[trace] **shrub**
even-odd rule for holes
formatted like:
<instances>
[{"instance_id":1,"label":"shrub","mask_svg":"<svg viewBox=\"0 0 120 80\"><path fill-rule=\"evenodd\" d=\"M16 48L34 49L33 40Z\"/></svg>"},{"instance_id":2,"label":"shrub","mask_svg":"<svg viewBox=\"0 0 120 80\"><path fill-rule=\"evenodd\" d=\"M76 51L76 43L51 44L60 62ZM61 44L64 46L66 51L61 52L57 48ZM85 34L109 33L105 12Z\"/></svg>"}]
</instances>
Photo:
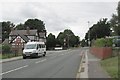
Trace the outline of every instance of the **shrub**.
<instances>
[{"instance_id":1,"label":"shrub","mask_svg":"<svg viewBox=\"0 0 120 80\"><path fill-rule=\"evenodd\" d=\"M2 45L2 51L3 55L5 53L10 53L10 49L11 49L9 45L5 44L6 45Z\"/></svg>"},{"instance_id":2,"label":"shrub","mask_svg":"<svg viewBox=\"0 0 120 80\"><path fill-rule=\"evenodd\" d=\"M95 40L93 44L93 46L98 47L111 47L113 43L112 40L114 39L108 38L102 38Z\"/></svg>"}]
</instances>

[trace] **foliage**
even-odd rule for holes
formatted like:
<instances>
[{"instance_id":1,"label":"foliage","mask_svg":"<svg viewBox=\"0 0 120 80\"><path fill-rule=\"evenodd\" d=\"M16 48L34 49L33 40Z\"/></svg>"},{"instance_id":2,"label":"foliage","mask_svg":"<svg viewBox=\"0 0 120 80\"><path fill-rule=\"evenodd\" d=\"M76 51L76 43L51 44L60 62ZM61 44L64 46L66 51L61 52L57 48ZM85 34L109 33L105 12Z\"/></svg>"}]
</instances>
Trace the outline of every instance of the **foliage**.
<instances>
[{"instance_id":1,"label":"foliage","mask_svg":"<svg viewBox=\"0 0 120 80\"><path fill-rule=\"evenodd\" d=\"M2 41L6 40L5 39L5 38L9 38L9 34L11 31L11 27L14 27L15 25L9 21L5 22L1 22L2 24Z\"/></svg>"},{"instance_id":2,"label":"foliage","mask_svg":"<svg viewBox=\"0 0 120 80\"><path fill-rule=\"evenodd\" d=\"M111 26L114 31L115 35L120 35L120 1L118 4L117 10L117 14L113 14L111 19L110 22Z\"/></svg>"},{"instance_id":3,"label":"foliage","mask_svg":"<svg viewBox=\"0 0 120 80\"><path fill-rule=\"evenodd\" d=\"M87 42L90 37L90 41L92 41L94 39L101 38L105 38L106 36L110 36L110 32L111 32L110 28L110 24L108 23L106 18L104 18L100 20L96 23L98 24L94 24L89 30L86 34L85 37L86 41L87 39ZM89 36L89 37L88 37L88 36Z\"/></svg>"},{"instance_id":4,"label":"foliage","mask_svg":"<svg viewBox=\"0 0 120 80\"><path fill-rule=\"evenodd\" d=\"M56 43L55 35L54 35L51 33L50 33L47 38L46 46L48 50L49 49L55 47Z\"/></svg>"},{"instance_id":5,"label":"foliage","mask_svg":"<svg viewBox=\"0 0 120 80\"><path fill-rule=\"evenodd\" d=\"M102 38L98 39L94 41L92 46L99 47L111 47L113 43L112 40L114 39L106 38Z\"/></svg>"},{"instance_id":6,"label":"foliage","mask_svg":"<svg viewBox=\"0 0 120 80\"><path fill-rule=\"evenodd\" d=\"M57 37L57 39L59 43L58 44L62 46L71 47L78 46L79 44L79 37L74 35L74 34L71 30L67 29L65 30L63 31L65 32L60 32Z\"/></svg>"},{"instance_id":7,"label":"foliage","mask_svg":"<svg viewBox=\"0 0 120 80\"><path fill-rule=\"evenodd\" d=\"M6 45L2 45L2 51L3 55L5 53L10 53L10 49L11 49L9 45L5 44Z\"/></svg>"},{"instance_id":8,"label":"foliage","mask_svg":"<svg viewBox=\"0 0 120 80\"><path fill-rule=\"evenodd\" d=\"M15 27L19 30L25 30L25 28L24 24L21 23L19 24Z\"/></svg>"},{"instance_id":9,"label":"foliage","mask_svg":"<svg viewBox=\"0 0 120 80\"><path fill-rule=\"evenodd\" d=\"M25 28L29 27L31 29L37 29L39 33L40 32L41 32L45 30L45 26L44 22L38 19L28 19L24 24Z\"/></svg>"},{"instance_id":10,"label":"foliage","mask_svg":"<svg viewBox=\"0 0 120 80\"><path fill-rule=\"evenodd\" d=\"M84 39L80 42L82 47L83 47L87 46L87 42L86 44L85 39Z\"/></svg>"}]
</instances>

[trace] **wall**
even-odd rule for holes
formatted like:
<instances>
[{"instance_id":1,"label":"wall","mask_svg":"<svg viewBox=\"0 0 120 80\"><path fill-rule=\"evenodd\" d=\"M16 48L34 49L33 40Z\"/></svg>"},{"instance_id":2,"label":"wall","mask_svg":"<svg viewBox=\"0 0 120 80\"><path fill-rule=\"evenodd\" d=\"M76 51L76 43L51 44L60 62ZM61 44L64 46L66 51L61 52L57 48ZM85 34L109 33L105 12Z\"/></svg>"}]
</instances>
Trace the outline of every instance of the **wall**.
<instances>
[{"instance_id":1,"label":"wall","mask_svg":"<svg viewBox=\"0 0 120 80\"><path fill-rule=\"evenodd\" d=\"M97 57L101 59L105 59L111 57L112 55L112 48L110 47L91 47L90 50L91 53Z\"/></svg>"}]
</instances>

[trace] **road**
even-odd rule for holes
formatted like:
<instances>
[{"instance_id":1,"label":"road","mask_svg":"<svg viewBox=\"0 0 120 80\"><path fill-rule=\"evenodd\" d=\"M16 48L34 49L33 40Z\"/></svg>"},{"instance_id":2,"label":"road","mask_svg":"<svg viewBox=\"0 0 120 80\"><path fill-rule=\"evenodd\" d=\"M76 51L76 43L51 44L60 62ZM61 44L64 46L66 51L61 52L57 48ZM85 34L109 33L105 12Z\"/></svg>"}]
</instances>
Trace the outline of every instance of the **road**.
<instances>
[{"instance_id":1,"label":"road","mask_svg":"<svg viewBox=\"0 0 120 80\"><path fill-rule=\"evenodd\" d=\"M2 78L76 78L77 73L79 68L80 62L80 54L85 50L80 48L79 48L77 49L66 50L56 51L48 51L46 57L35 58L31 59L26 59L18 60L10 62L3 63L2 66L2 73L0 75L2 75Z\"/></svg>"}]
</instances>

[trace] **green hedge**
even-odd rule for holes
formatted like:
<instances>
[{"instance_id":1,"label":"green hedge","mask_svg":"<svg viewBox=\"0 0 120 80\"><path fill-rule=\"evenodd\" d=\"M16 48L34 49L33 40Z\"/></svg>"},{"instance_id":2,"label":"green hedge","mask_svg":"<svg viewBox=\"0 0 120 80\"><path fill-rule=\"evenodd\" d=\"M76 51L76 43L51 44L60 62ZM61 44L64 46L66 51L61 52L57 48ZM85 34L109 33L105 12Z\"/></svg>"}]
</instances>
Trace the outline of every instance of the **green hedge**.
<instances>
[{"instance_id":1,"label":"green hedge","mask_svg":"<svg viewBox=\"0 0 120 80\"><path fill-rule=\"evenodd\" d=\"M93 42L93 46L96 47L112 47L113 41L113 39L109 38L101 38L99 39L98 39Z\"/></svg>"},{"instance_id":2,"label":"green hedge","mask_svg":"<svg viewBox=\"0 0 120 80\"><path fill-rule=\"evenodd\" d=\"M3 55L5 53L10 53L10 51L11 49L9 45L5 44L6 45L2 45L2 51Z\"/></svg>"}]
</instances>

